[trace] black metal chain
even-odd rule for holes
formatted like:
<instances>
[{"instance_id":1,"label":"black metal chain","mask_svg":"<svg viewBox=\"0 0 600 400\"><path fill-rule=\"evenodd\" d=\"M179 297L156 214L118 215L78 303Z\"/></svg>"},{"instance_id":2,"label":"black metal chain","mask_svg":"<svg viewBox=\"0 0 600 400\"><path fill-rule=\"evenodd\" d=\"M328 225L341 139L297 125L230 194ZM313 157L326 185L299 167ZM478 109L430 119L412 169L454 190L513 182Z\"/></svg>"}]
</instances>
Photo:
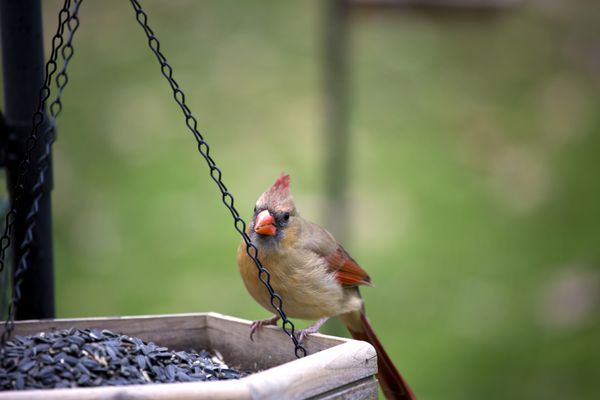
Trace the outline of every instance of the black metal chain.
<instances>
[{"instance_id":1,"label":"black metal chain","mask_svg":"<svg viewBox=\"0 0 600 400\"><path fill-rule=\"evenodd\" d=\"M198 142L198 151L206 161L210 170L209 174L220 190L223 202L230 212L234 220L234 226L246 244L246 251L248 255L254 262L257 268L258 278L265 286L271 297L271 304L283 321L282 326L283 330L292 340L295 347L295 355L299 358L307 355L306 350L295 336L295 326L287 317L283 309L283 302L281 296L276 293L270 282L271 275L258 258L258 250L246 233L246 224L234 206L234 199L222 180L222 173L211 156L209 146L197 128L197 121L185 101L185 95L177 82L173 77L173 69L168 63L166 58L160 49L160 43L153 31L148 24L148 17L137 0L130 0L136 14L136 18L148 38L148 46L154 54L159 62L162 74L168 82L172 90L174 99L181 109L185 117L185 124Z\"/></svg>"},{"instance_id":2,"label":"black metal chain","mask_svg":"<svg viewBox=\"0 0 600 400\"><path fill-rule=\"evenodd\" d=\"M38 143L40 138L44 141L45 148L37 163L38 173L36 182L31 190L35 196L25 219L27 226L23 240L20 245L22 252L13 276L12 297L4 330L0 339L0 346L4 346L14 329L14 316L16 305L21 299L20 287L24 274L28 268L28 258L36 227L40 201L45 194L43 189L50 169L51 146L55 139L55 120L62 110L62 93L68 82L68 77L66 72L69 62L75 53L72 44L74 35L80 24L78 13L80 5L83 0L73 0L73 6L70 0L65 0L63 7L59 13L59 21L57 31L52 40L52 48L50 59L46 64L44 84L40 90L38 107L33 116L32 131L26 142L26 150L22 161L19 166L19 173L11 208L6 216L4 233L0 241L2 245L0 249L0 272L5 266L6 251L10 245L10 237L15 218L17 214L18 201L25 191L24 180L31 171L31 156ZM57 69L57 59L60 52L63 62L62 66L55 79L57 90L56 97L49 106L50 114L49 121L41 136L37 133L45 119L45 106L50 94L50 87L53 76ZM68 33L65 45L63 36L66 27Z\"/></svg>"},{"instance_id":3,"label":"black metal chain","mask_svg":"<svg viewBox=\"0 0 600 400\"><path fill-rule=\"evenodd\" d=\"M50 88L51 78L57 68L56 61L58 52L64 41L62 36L66 22L69 18L70 14L70 0L65 0L63 7L59 13L59 22L57 31L52 40L52 49L50 59L47 63L45 69L46 73L43 86L40 90L38 106L33 118L32 131L26 142L25 153L18 169L19 172L12 202L11 209L5 217L5 229L0 241L0 272L5 268L5 260L6 252L10 245L11 241L10 236L17 212L17 208L19 201L25 190L23 181L30 171L31 159L32 150L37 146L38 138L37 132L44 119L44 110L45 104L50 94Z\"/></svg>"}]
</instances>

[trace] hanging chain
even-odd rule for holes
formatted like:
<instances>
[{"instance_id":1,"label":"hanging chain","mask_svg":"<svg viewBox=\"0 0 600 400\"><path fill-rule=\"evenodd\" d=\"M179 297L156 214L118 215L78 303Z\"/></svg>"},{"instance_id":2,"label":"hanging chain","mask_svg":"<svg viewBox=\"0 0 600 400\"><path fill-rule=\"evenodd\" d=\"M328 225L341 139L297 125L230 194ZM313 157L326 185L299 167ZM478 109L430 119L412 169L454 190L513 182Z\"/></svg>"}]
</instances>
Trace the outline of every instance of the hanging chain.
<instances>
[{"instance_id":1,"label":"hanging chain","mask_svg":"<svg viewBox=\"0 0 600 400\"><path fill-rule=\"evenodd\" d=\"M130 0L136 14L136 18L148 38L148 45L160 64L161 72L171 87L174 99L181 109L185 117L185 124L194 136L198 144L198 151L206 161L210 170L209 174L218 187L222 195L222 200L234 219L234 226L246 244L246 252L256 265L259 279L265 286L271 297L271 304L283 321L282 326L283 330L292 340L295 347L295 354L298 358L306 356L307 352L295 336L295 326L287 317L283 309L283 302L281 296L276 293L270 282L271 275L258 258L258 250L246 233L246 224L234 206L234 199L222 180L222 173L211 156L209 146L197 128L197 121L185 101L185 95L173 77L173 71L166 58L160 49L160 43L153 31L148 24L148 17L137 0Z\"/></svg>"},{"instance_id":2,"label":"hanging chain","mask_svg":"<svg viewBox=\"0 0 600 400\"><path fill-rule=\"evenodd\" d=\"M66 71L68 64L74 54L72 43L74 35L80 24L78 13L82 0L73 0L73 11L71 12L71 0L65 0L59 15L59 22L57 31L52 40L52 48L50 59L46 64L44 85L40 90L37 110L33 116L32 131L26 142L26 148L23 160L20 164L18 178L10 211L6 216L4 233L0 241L0 272L5 266L6 251L10 245L10 237L17 212L18 201L25 191L24 180L31 170L31 156L41 137L44 142L44 152L40 157L37 164L38 172L37 180L32 189L34 198L25 219L27 226L21 247L22 252L13 276L13 291L4 330L0 339L0 346L4 346L14 329L14 316L16 305L21 299L20 287L24 274L28 268L28 258L33 241L39 209L39 202L45 194L43 189L50 169L51 146L55 139L55 120L62 110L61 95L69 80ZM40 138L38 132L45 119L45 106L50 94L50 87L53 76L57 69L57 60L59 52L63 61L61 69L56 76L55 81L57 89L56 97L49 106L50 115L49 121ZM68 32L66 44L64 44L63 34L66 27Z\"/></svg>"}]
</instances>

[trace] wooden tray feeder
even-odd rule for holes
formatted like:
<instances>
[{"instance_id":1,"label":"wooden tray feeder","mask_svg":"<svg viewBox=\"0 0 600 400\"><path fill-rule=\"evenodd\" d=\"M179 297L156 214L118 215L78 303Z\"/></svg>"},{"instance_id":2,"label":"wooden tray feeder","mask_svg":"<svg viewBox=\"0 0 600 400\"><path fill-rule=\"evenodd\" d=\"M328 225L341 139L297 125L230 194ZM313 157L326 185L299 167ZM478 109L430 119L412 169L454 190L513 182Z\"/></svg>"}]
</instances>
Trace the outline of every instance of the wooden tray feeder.
<instances>
[{"instance_id":1,"label":"wooden tray feeder","mask_svg":"<svg viewBox=\"0 0 600 400\"><path fill-rule=\"evenodd\" d=\"M375 375L377 371L377 360L374 348L365 342L313 333L306 338L305 345L309 355L297 360L290 348L289 338L277 327L265 327L250 341L250 321L213 313L169 315L103 318L16 321L15 335L31 335L39 332L73 328L107 329L140 338L174 350L203 349L219 352L228 364L254 373L238 380L80 388L15 391L0 392L0 400L92 400L107 399L150 400L191 399L200 400L241 399L377 399L378 387Z\"/></svg>"}]
</instances>

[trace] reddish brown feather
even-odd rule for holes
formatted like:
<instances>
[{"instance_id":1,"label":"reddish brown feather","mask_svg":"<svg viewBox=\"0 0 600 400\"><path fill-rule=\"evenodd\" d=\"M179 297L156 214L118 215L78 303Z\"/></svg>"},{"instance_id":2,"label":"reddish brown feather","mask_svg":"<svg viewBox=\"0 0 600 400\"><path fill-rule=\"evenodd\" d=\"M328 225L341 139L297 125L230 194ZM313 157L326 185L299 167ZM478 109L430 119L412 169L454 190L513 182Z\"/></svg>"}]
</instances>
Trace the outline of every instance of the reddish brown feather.
<instances>
[{"instance_id":1,"label":"reddish brown feather","mask_svg":"<svg viewBox=\"0 0 600 400\"><path fill-rule=\"evenodd\" d=\"M329 268L336 273L336 279L344 286L371 285L371 280L369 276L341 246L338 246L336 250L329 255L325 257L329 265Z\"/></svg>"},{"instance_id":2,"label":"reddish brown feather","mask_svg":"<svg viewBox=\"0 0 600 400\"><path fill-rule=\"evenodd\" d=\"M352 337L357 340L367 341L375 347L378 359L378 371L377 376L384 394L387 399L409 400L416 400L415 396L411 389L406 382L393 363L377 337L371 325L364 312L360 312L360 324L357 330L353 330L348 327Z\"/></svg>"},{"instance_id":3,"label":"reddish brown feather","mask_svg":"<svg viewBox=\"0 0 600 400\"><path fill-rule=\"evenodd\" d=\"M272 187L274 188L289 189L291 180L289 175L284 173L283 172L273 185Z\"/></svg>"},{"instance_id":4,"label":"reddish brown feather","mask_svg":"<svg viewBox=\"0 0 600 400\"><path fill-rule=\"evenodd\" d=\"M289 175L282 173L280 176L269 189L268 193L271 197L280 198L285 198L289 196L290 192L290 182L291 180Z\"/></svg>"}]
</instances>

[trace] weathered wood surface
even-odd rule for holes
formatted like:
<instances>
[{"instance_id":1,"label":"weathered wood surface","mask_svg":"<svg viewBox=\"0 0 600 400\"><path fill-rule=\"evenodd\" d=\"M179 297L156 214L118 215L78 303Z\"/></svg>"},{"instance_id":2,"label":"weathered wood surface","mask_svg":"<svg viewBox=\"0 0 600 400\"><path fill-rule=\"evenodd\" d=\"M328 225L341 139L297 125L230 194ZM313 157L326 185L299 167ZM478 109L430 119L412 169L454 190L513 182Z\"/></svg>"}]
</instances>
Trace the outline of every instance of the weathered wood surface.
<instances>
[{"instance_id":1,"label":"weathered wood surface","mask_svg":"<svg viewBox=\"0 0 600 400\"><path fill-rule=\"evenodd\" d=\"M183 383L91 388L42 390L17 392L0 392L0 399L64 400L87 399L91 400L108 399L145 399L156 400L179 399L288 399L377 398L377 385L374 377L377 368L375 351L371 345L363 342L317 334L309 335L305 344L310 355L301 359L295 358L291 341L278 327L266 327L250 341L250 321L225 316L215 313L205 313L142 317L126 317L17 322L15 332L19 334L30 334L54 329L83 328L108 329L133 336L175 349L203 348L220 352L228 364L258 372L236 381Z\"/></svg>"},{"instance_id":2,"label":"weathered wood surface","mask_svg":"<svg viewBox=\"0 0 600 400\"><path fill-rule=\"evenodd\" d=\"M209 348L220 352L228 362L255 371L270 368L288 362L296 360L294 349L291 339L285 335L280 327L269 326L265 327L254 335L254 341L250 341L250 321L245 320L214 313L206 313L207 319L206 332ZM319 334L311 334L305 342L305 347L309 355L349 341L348 339Z\"/></svg>"},{"instance_id":3,"label":"weathered wood surface","mask_svg":"<svg viewBox=\"0 0 600 400\"><path fill-rule=\"evenodd\" d=\"M378 398L379 390L378 381L372 377L368 377L364 381L354 382L348 385L333 389L332 391L310 398L310 400L353 400L362 399L375 400Z\"/></svg>"},{"instance_id":4,"label":"weathered wood surface","mask_svg":"<svg viewBox=\"0 0 600 400\"><path fill-rule=\"evenodd\" d=\"M44 320L17 321L15 327L15 335L28 335L43 331L48 331L73 328L84 328L107 329L115 332L138 337L146 341L152 341L176 350L182 350L188 348L205 348L208 344L206 335L207 313L197 314L179 314L159 316L111 317Z\"/></svg>"}]
</instances>

